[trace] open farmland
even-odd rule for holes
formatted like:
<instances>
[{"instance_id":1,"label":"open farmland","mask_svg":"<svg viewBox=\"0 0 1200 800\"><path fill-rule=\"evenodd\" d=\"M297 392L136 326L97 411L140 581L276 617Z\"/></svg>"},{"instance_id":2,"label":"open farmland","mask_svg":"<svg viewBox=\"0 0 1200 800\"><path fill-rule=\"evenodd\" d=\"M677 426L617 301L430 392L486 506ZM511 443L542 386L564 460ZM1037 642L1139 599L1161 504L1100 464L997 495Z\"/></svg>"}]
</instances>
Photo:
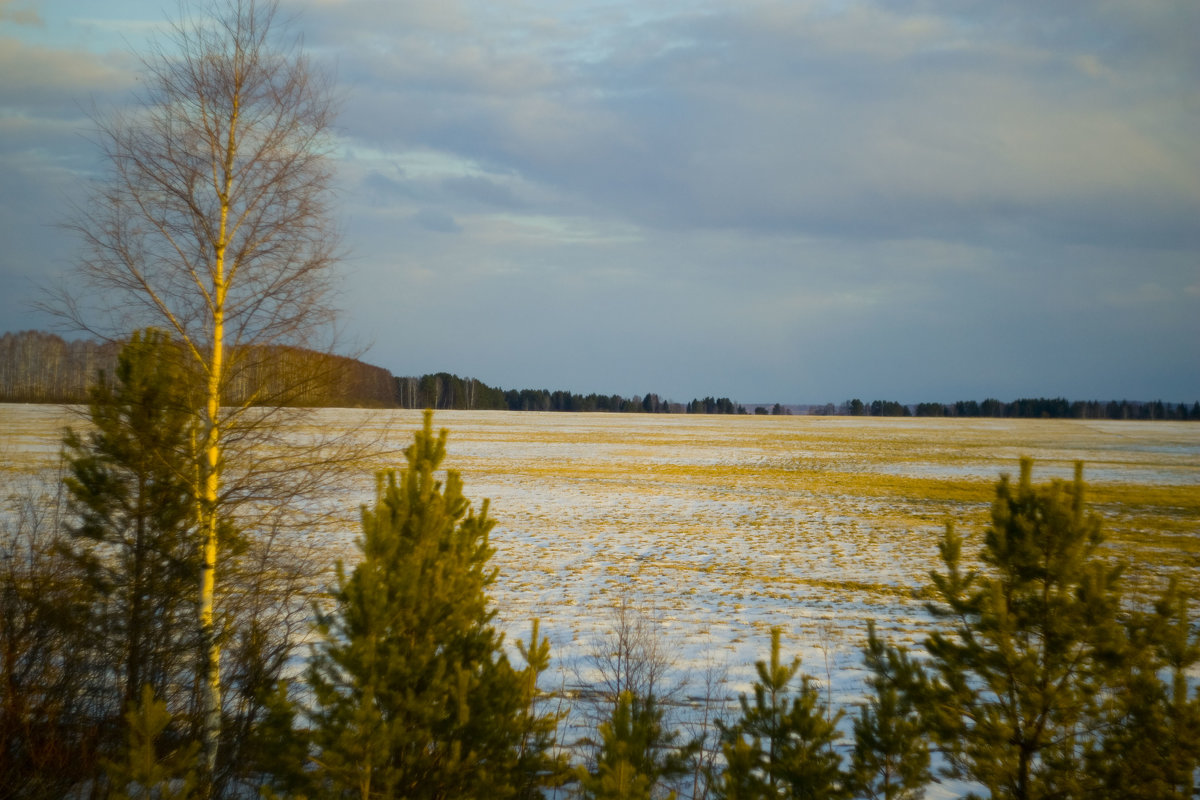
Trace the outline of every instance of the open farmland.
<instances>
[{"instance_id":1,"label":"open farmland","mask_svg":"<svg viewBox=\"0 0 1200 800\"><path fill-rule=\"evenodd\" d=\"M729 666L731 692L747 687L755 659L765 656L771 626L783 627L786 651L802 654L807 672L833 677L834 701L852 701L860 689L859 651L868 617L892 640L916 643L929 623L922 591L937 562L936 542L949 517L969 536L966 552L975 553L999 472L1016 473L1021 454L1035 458L1035 481L1070 477L1075 460L1085 460L1092 507L1104 516L1111 555L1129 562L1129 579L1142 588L1157 588L1171 573L1200 590L1200 425L1191 423L701 416L440 412L434 425L450 428L447 465L462 472L469 499L491 498L498 579L493 592L502 627L519 637L536 616L553 642L565 685L577 679L571 665L587 651L623 599L657 619L686 671L702 671L708 662ZM73 419L54 407L0 405L1 456L7 480L54 462L62 425ZM337 503L347 511L342 530L312 534L333 558L354 558L356 508L372 496L370 467L347 476ZM420 422L420 412L317 411L313 424L386 429L391 444L402 448Z\"/></svg>"}]
</instances>

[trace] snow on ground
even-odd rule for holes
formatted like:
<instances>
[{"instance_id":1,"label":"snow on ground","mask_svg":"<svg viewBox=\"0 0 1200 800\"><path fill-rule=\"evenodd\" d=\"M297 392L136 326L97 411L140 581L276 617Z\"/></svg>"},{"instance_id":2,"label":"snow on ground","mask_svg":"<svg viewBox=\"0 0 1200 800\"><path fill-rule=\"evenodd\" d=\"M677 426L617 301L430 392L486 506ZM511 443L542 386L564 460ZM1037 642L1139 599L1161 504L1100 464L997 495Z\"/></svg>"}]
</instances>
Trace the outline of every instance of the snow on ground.
<instances>
[{"instance_id":1,"label":"snow on ground","mask_svg":"<svg viewBox=\"0 0 1200 800\"><path fill-rule=\"evenodd\" d=\"M805 671L827 680L834 704L852 703L862 695L861 650L868 618L892 641L917 646L931 622L918 593L938 565L936 545L948 518L976 538L985 524L995 481L1001 472L1017 473L1020 455L1035 458L1035 481L1070 477L1076 460L1087 462L1086 478L1093 489L1141 487L1167 493L1156 518L1112 502L1099 509L1119 541L1125 535L1171 562L1137 565L1154 576L1195 567L1197 560L1180 542L1196 542L1200 527L1193 504L1175 514L1169 504L1200 486L1200 423L693 416L483 412L438 412L434 425L450 429L446 466L462 473L468 499L490 498L497 579L492 595L509 642L525 636L534 617L551 640L558 670L547 683L569 687L587 672L580 665L623 601L645 612L677 654L679 673L693 676L691 691L700 691L708 665L728 668L727 697L750 688L756 659L767 657L771 627L783 628L785 655L800 654ZM11 473L19 463L53 460L66 416L51 407L0 406L0 456ZM362 435L381 434L402 449L422 422L420 411L326 410L309 421L325 430L363 425ZM317 535L333 559L355 560L356 509L371 498L375 479L369 474L348 475L336 502L347 510L345 530ZM1157 525L1162 518L1170 524L1170 541ZM398 460L371 467L402 466Z\"/></svg>"},{"instance_id":2,"label":"snow on ground","mask_svg":"<svg viewBox=\"0 0 1200 800\"><path fill-rule=\"evenodd\" d=\"M1074 460L1086 460L1088 481L1200 486L1200 426L1182 423L692 416L478 412L438 412L434 425L450 429L446 466L461 471L469 499L490 498L496 563L501 573L492 593L509 640L526 635L530 620L538 617L570 684L573 664L593 648L597 631L611 624L613 608L624 600L648 614L676 647L682 671L698 676L710 662L728 667L730 693L749 689L755 660L766 656L772 626L783 628L785 653L801 654L805 671L832 682L834 702L852 702L862 691L860 653L868 618L892 641L916 645L931 621L918 592L938 565L936 544L949 517L966 533L982 531L997 475L1017 472L1020 455L1035 457L1035 481L1071 477ZM388 426L401 444L420 423L419 412L326 412L332 417L363 414Z\"/></svg>"}]
</instances>

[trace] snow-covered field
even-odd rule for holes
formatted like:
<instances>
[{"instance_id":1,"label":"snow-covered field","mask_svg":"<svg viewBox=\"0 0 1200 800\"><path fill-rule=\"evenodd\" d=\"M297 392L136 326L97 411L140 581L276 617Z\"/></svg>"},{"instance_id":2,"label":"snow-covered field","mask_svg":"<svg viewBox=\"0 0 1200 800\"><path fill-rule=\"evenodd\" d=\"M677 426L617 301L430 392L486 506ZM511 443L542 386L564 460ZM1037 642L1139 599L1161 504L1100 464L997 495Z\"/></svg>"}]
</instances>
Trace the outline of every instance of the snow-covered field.
<instances>
[{"instance_id":1,"label":"snow-covered field","mask_svg":"<svg viewBox=\"0 0 1200 800\"><path fill-rule=\"evenodd\" d=\"M575 681L575 665L612 621L612 610L624 600L661 626L663 641L676 648L681 671L699 674L710 663L728 667L730 694L745 690L753 678L753 662L766 656L771 626L783 628L785 653L800 653L806 671L831 682L834 702L852 702L861 692L860 650L869 618L892 640L917 644L930 622L919 593L937 562L936 543L947 519L954 517L974 553L999 473L1016 473L1021 454L1035 458L1035 481L1071 477L1074 461L1083 460L1096 509L1105 516L1115 556L1133 561L1132 579L1152 583L1168 572L1196 577L1200 550L1200 423L692 416L482 412L438 412L434 425L450 429L448 466L461 472L469 499L490 498L499 578L493 592L500 623L511 639L525 635L534 617L551 638L564 685ZM54 458L65 417L53 407L0 406L0 454L9 477L31 463ZM314 423L330 429L359 424L388 432L392 444L403 447L421 422L419 411L317 411ZM352 519L375 485L369 468L348 477L339 499ZM320 535L331 556L353 560L356 531L349 522L342 533ZM376 467L400 465L382 459Z\"/></svg>"},{"instance_id":2,"label":"snow-covered field","mask_svg":"<svg viewBox=\"0 0 1200 800\"><path fill-rule=\"evenodd\" d=\"M823 678L833 673L835 699L848 700L860 690L859 653L868 617L893 640L918 642L930 620L917 593L937 564L936 543L950 516L968 534L982 531L998 473L1016 473L1021 454L1035 458L1035 480L1071 476L1075 460L1086 461L1086 477L1099 500L1104 484L1179 488L1181 497L1200 494L1200 425L1184 423L613 415L441 412L434 423L450 430L448 465L462 472L469 498L490 498L499 578L494 596L509 636L525 633L528 619L539 617L565 663L587 651L622 599L648 612L680 650L681 662L701 671L708 660L729 665L732 691L747 688L755 659L765 657L772 625L784 629L785 651L802 654L805 670ZM1121 532L1140 530L1132 511L1107 505L1099 508ZM1200 539L1194 499L1175 535ZM412 429L419 425L419 413L396 413ZM1186 569L1188 563L1162 564L1162 569Z\"/></svg>"}]
</instances>

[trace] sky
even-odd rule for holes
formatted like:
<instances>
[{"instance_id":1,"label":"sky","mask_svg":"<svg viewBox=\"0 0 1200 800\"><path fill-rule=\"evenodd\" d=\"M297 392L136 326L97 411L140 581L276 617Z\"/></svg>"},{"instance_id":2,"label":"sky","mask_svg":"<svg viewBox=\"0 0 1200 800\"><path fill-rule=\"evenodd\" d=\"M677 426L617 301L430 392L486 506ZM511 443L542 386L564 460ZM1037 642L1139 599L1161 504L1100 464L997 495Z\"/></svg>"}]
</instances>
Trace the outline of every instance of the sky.
<instances>
[{"instance_id":1,"label":"sky","mask_svg":"<svg viewBox=\"0 0 1200 800\"><path fill-rule=\"evenodd\" d=\"M341 104L335 144L336 220L345 240L338 281L345 336L367 348L363 358L402 376L447 371L505 388L543 388L688 400L713 394L744 402L839 403L853 397L906 402L1057 396L1079 399L1200 400L1200 4L1193 0L725 0L606 0L282 0L281 8L317 68L331 72ZM105 166L90 136L89 110L122 108L139 82L139 55L179 10L173 0L0 0L0 330L52 329L53 321L33 308L41 287L70 276L80 245L58 225Z\"/></svg>"}]
</instances>

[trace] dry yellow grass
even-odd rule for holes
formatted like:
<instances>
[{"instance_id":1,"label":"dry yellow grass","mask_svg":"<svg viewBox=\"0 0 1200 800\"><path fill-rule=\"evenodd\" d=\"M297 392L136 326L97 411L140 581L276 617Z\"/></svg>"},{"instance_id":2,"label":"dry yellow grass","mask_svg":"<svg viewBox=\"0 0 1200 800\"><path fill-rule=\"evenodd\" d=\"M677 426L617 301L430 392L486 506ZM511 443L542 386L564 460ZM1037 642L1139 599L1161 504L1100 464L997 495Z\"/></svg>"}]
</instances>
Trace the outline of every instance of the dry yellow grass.
<instances>
[{"instance_id":1,"label":"dry yellow grass","mask_svg":"<svg viewBox=\"0 0 1200 800\"><path fill-rule=\"evenodd\" d=\"M499 579L494 594L504 626L520 634L531 617L540 617L561 658L579 652L623 595L653 612L690 658L714 652L734 665L748 665L761 655L768 628L780 624L811 670L815 658L857 664L864 618L875 618L883 631L899 640L916 641L929 623L922 604L929 571L938 567L936 545L947 518L968 535L968 553L977 549L998 475L1016 472L1022 454L1035 458L1035 481L1071 477L1074 461L1084 460L1091 505L1105 519L1109 556L1127 563L1134 588L1153 591L1172 574L1200 593L1200 424L1191 423L539 414L491 412L440 412L434 424L450 428L448 465L462 472L469 498L491 498ZM53 458L64 418L50 409L0 405L5 472ZM324 541L331 556L354 557L356 509L372 492L372 475L348 475L338 502L346 508L345 532ZM402 445L420 423L420 412L325 411L316 420L331 427L365 419L392 431L392 443Z\"/></svg>"}]
</instances>

